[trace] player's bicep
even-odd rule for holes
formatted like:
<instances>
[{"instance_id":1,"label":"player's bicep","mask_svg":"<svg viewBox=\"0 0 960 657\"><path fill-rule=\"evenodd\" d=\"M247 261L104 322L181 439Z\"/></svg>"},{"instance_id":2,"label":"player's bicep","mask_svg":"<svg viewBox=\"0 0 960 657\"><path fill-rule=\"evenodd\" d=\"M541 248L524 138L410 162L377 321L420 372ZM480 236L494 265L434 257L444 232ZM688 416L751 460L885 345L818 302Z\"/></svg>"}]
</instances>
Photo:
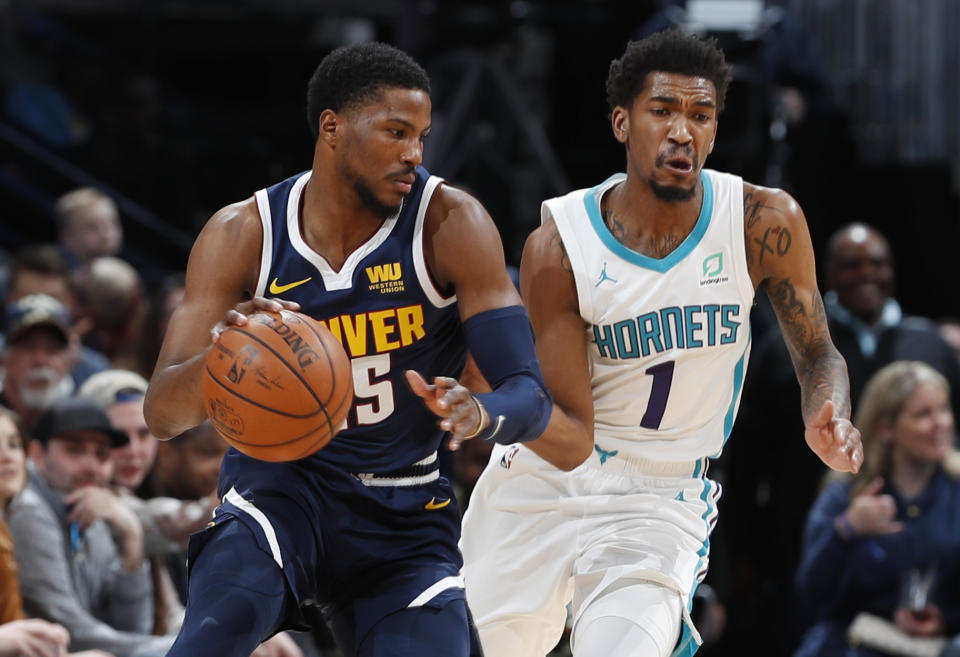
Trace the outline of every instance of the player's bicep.
<instances>
[{"instance_id":1,"label":"player's bicep","mask_svg":"<svg viewBox=\"0 0 960 657\"><path fill-rule=\"evenodd\" d=\"M815 357L829 344L829 334L822 300L817 286L813 248L805 217L796 202L784 192L766 190L760 199L751 199L765 210L760 214L745 200L747 253L752 275L761 280L778 318L785 341L794 359ZM750 217L760 217L751 224Z\"/></svg>"},{"instance_id":2,"label":"player's bicep","mask_svg":"<svg viewBox=\"0 0 960 657\"><path fill-rule=\"evenodd\" d=\"M205 349L210 343L210 332L214 325L223 319L227 311L240 301L256 276L262 232L246 218L237 216L223 217L219 212L208 223L201 232L192 248L187 267L184 297L171 317L158 360L158 368L182 362Z\"/></svg>"},{"instance_id":3,"label":"player's bicep","mask_svg":"<svg viewBox=\"0 0 960 657\"><path fill-rule=\"evenodd\" d=\"M520 275L522 296L528 311L535 335L537 353L545 381L557 405L569 416L588 428L592 427L593 409L586 336L586 325L580 314L575 283L570 263L553 221L549 221L532 233L524 248Z\"/></svg>"}]
</instances>

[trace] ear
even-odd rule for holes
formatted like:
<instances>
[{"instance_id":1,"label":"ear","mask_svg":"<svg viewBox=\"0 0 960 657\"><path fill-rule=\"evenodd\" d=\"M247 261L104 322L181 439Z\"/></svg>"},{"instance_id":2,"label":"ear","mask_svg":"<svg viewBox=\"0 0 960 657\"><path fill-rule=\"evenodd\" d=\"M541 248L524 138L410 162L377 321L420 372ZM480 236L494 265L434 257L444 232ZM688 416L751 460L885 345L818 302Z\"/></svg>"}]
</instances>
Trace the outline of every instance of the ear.
<instances>
[{"instance_id":1,"label":"ear","mask_svg":"<svg viewBox=\"0 0 960 657\"><path fill-rule=\"evenodd\" d=\"M322 141L331 147L335 147L336 140L342 127L342 119L333 110L327 109L322 112L318 120L318 142Z\"/></svg>"},{"instance_id":2,"label":"ear","mask_svg":"<svg viewBox=\"0 0 960 657\"><path fill-rule=\"evenodd\" d=\"M616 106L611 113L611 124L615 139L619 142L624 144L627 142L629 133L629 115L626 109L620 106Z\"/></svg>"}]
</instances>

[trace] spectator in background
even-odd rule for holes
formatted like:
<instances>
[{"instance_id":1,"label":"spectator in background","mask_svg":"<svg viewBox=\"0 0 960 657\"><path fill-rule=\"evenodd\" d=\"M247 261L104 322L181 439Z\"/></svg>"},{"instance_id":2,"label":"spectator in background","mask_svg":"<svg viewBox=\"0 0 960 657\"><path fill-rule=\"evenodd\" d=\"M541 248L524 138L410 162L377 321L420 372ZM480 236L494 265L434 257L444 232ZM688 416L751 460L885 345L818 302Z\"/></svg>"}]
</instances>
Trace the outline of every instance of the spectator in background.
<instances>
[{"instance_id":1,"label":"spectator in background","mask_svg":"<svg viewBox=\"0 0 960 657\"><path fill-rule=\"evenodd\" d=\"M944 340L951 348L959 364L960 362L960 318L952 317L945 317L938 320L938 328L941 336Z\"/></svg>"},{"instance_id":2,"label":"spectator in background","mask_svg":"<svg viewBox=\"0 0 960 657\"><path fill-rule=\"evenodd\" d=\"M84 344L103 354L115 368L136 369L139 355L139 343L145 309L141 278L132 266L119 258L109 257L97 257L75 275L78 297L78 318L90 327L81 337Z\"/></svg>"},{"instance_id":3,"label":"spectator in background","mask_svg":"<svg viewBox=\"0 0 960 657\"><path fill-rule=\"evenodd\" d=\"M75 388L75 383L69 374L76 360L75 351L70 346L74 338L66 311L60 302L48 295L36 294L19 299L7 306L5 313L6 340L0 360L3 370L3 384L0 403L16 411L31 429L42 413L56 402L70 396Z\"/></svg>"},{"instance_id":4,"label":"spectator in background","mask_svg":"<svg viewBox=\"0 0 960 657\"><path fill-rule=\"evenodd\" d=\"M122 248L123 234L119 213L115 203L109 196L93 188L80 188L64 194L57 201L54 209L60 247L72 270L89 263L97 257L117 255Z\"/></svg>"},{"instance_id":5,"label":"spectator in background","mask_svg":"<svg viewBox=\"0 0 960 657\"><path fill-rule=\"evenodd\" d=\"M183 617L183 609L178 591L163 560L171 554L186 560L184 548L189 532L201 530L212 514L215 502L207 501L201 510L194 512L195 520L189 527L180 527L178 522L188 505L197 506L196 501L186 502L169 498L156 498L145 492L145 481L154 465L159 442L148 430L143 414L143 399L148 383L144 378L133 372L122 370L107 370L91 377L78 391L77 397L89 400L105 411L114 429L125 433L130 441L113 449L113 469L112 488L136 515L143 527L146 556L150 559L154 608L153 634L165 634L179 628Z\"/></svg>"},{"instance_id":6,"label":"spectator in background","mask_svg":"<svg viewBox=\"0 0 960 657\"><path fill-rule=\"evenodd\" d=\"M185 290L185 277L183 273L177 273L164 278L151 295L141 334L139 371L144 377L149 377L152 373L156 364L159 353L171 316L182 301Z\"/></svg>"},{"instance_id":7,"label":"spectator in background","mask_svg":"<svg viewBox=\"0 0 960 657\"><path fill-rule=\"evenodd\" d=\"M73 328L71 337L72 345L77 351L77 361L70 372L77 387L93 373L109 368L109 363L103 355L80 343L79 335L86 332L84 324L76 325L77 300L71 273L67 264L56 245L52 244L37 244L26 246L15 254L9 272L9 282L6 292L6 304L34 294L45 294L54 298L61 302L66 310Z\"/></svg>"},{"instance_id":8,"label":"spectator in background","mask_svg":"<svg viewBox=\"0 0 960 657\"><path fill-rule=\"evenodd\" d=\"M731 634L742 636L744 645L760 642L794 644L798 636L781 628L789 627L792 575L799 558L803 517L815 498L824 469L821 463L791 441L771 441L769 436L800 435L804 426L794 408L801 394L788 352L778 329L756 338L751 362L763 365L751 368L746 378L738 422L721 460L726 472L725 499L729 522L720 528L732 562L729 570L737 574L726 597L739 603L731 608ZM960 407L960 364L932 321L904 314L894 296L895 272L890 246L880 232L860 222L843 226L829 237L823 261L824 304L832 339L847 363L854 411L867 380L881 367L898 359L923 361L944 375L951 387L951 405L955 415ZM758 533L771 538L761 543L754 539Z\"/></svg>"},{"instance_id":9,"label":"spectator in background","mask_svg":"<svg viewBox=\"0 0 960 657\"><path fill-rule=\"evenodd\" d=\"M11 411L0 405L0 657L46 656L55 657L62 654L69 644L69 634L63 626L40 619L25 619L18 579L18 568L14 553L13 541L6 523L6 514L11 502L24 488L27 474L25 448L20 419ZM70 657L113 657L108 653L95 650L78 653L70 653Z\"/></svg>"},{"instance_id":10,"label":"spectator in background","mask_svg":"<svg viewBox=\"0 0 960 657\"><path fill-rule=\"evenodd\" d=\"M952 389L951 405L955 414L960 410L960 366L950 347L940 335L935 323L925 318L904 315L893 295L895 276L890 247L887 241L877 230L863 223L854 223L839 229L829 239L825 256L824 279L828 292L823 296L834 342L847 361L851 385L851 397L855 407L867 380L884 365L896 360L918 360L929 364L946 378Z\"/></svg>"},{"instance_id":11,"label":"spectator in background","mask_svg":"<svg viewBox=\"0 0 960 657\"><path fill-rule=\"evenodd\" d=\"M848 626L862 611L892 622L902 633L915 638L960 633L960 455L952 448L954 420L949 401L949 386L944 377L923 362L903 361L884 366L867 384L855 420L862 431L866 456L863 470L854 477L838 477L820 495L809 514L803 542L803 557L795 578L799 597L808 612L816 615L816 623L805 635L795 657L854 657L884 653L848 642ZM872 644L869 633L858 640Z\"/></svg>"},{"instance_id":12,"label":"spectator in background","mask_svg":"<svg viewBox=\"0 0 960 657\"><path fill-rule=\"evenodd\" d=\"M28 450L34 466L28 486L10 505L9 523L20 568L21 590L28 611L66 626L76 647L108 649L119 657L162 657L172 644L172 637L150 636L154 621L149 567L143 557L143 533L137 518L107 487L112 471L111 449L126 444L128 436L114 429L105 413L88 400L70 399L57 403L40 418Z\"/></svg>"},{"instance_id":13,"label":"spectator in background","mask_svg":"<svg viewBox=\"0 0 960 657\"><path fill-rule=\"evenodd\" d=\"M45 294L54 298L61 302L72 317L75 311L76 298L71 280L71 272L66 262L55 244L30 244L18 250L12 258L9 269L9 278L5 294L6 301L10 302L32 294Z\"/></svg>"},{"instance_id":14,"label":"spectator in background","mask_svg":"<svg viewBox=\"0 0 960 657\"><path fill-rule=\"evenodd\" d=\"M145 487L158 499L183 501L181 505L170 507L168 513L160 522L168 536L172 538L179 537L180 552L167 559L167 566L182 602L186 601L187 584L186 549L188 535L204 527L210 519L213 510L219 503L216 492L221 461L228 446L215 430L210 422L207 421L186 431L173 440L160 442L155 466Z\"/></svg>"}]
</instances>

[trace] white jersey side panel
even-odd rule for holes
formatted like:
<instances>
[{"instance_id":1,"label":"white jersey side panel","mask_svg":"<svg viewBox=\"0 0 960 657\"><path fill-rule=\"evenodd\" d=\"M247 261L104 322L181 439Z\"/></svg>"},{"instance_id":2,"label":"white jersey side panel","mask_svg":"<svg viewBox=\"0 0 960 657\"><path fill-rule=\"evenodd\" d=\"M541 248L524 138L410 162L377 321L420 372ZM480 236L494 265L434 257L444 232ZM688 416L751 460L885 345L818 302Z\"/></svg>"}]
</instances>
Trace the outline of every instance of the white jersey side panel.
<instances>
[{"instance_id":1,"label":"white jersey side panel","mask_svg":"<svg viewBox=\"0 0 960 657\"><path fill-rule=\"evenodd\" d=\"M738 407L750 348L749 317L754 295L745 256L742 179L706 169L702 174L704 195L701 213L690 235L668 256L658 260L630 250L614 238L600 216L600 197L625 177L620 173L596 187L545 201L542 214L553 216L574 272L580 312L587 325L586 336L591 372L597 446L606 451L663 461L690 461L719 454L730 432Z\"/></svg>"}]
</instances>

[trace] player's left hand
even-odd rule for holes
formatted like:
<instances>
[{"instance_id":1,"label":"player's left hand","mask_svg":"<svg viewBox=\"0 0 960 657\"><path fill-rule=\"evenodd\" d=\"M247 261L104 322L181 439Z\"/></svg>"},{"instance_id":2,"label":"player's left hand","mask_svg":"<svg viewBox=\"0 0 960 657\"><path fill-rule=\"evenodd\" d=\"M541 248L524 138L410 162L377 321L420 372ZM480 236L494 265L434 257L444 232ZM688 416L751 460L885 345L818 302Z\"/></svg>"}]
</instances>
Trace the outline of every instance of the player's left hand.
<instances>
[{"instance_id":1,"label":"player's left hand","mask_svg":"<svg viewBox=\"0 0 960 657\"><path fill-rule=\"evenodd\" d=\"M835 470L854 473L858 472L863 462L863 449L859 430L847 419L836 416L834 402L827 399L818 412L808 420L805 430L805 439L809 447L826 465Z\"/></svg>"},{"instance_id":2,"label":"player's left hand","mask_svg":"<svg viewBox=\"0 0 960 657\"><path fill-rule=\"evenodd\" d=\"M489 424L489 418L481 411L482 407L466 387L456 379L448 377L435 377L432 384L428 384L422 375L413 370L407 370L405 374L409 385L414 393L423 399L429 409L441 419L438 424L442 429L451 433L449 448L454 451L459 448L462 441L477 434Z\"/></svg>"}]
</instances>

